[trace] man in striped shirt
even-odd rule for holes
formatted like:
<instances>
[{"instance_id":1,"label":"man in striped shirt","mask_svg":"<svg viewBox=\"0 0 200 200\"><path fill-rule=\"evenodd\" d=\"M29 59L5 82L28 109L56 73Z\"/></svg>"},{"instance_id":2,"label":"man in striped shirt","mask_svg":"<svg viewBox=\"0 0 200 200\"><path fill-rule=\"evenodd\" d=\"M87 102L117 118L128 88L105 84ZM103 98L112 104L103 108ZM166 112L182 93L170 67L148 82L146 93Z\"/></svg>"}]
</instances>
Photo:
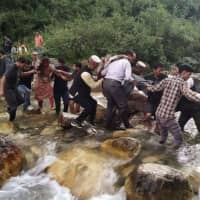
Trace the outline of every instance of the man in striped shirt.
<instances>
[{"instance_id":1,"label":"man in striped shirt","mask_svg":"<svg viewBox=\"0 0 200 200\"><path fill-rule=\"evenodd\" d=\"M189 89L189 88L186 82L185 82L190 76L193 71L191 67L190 66L185 64L181 66L180 71L180 75L176 77L172 78L167 78L162 81L158 84L153 86L151 85L147 85L147 89L152 92L163 91L163 94L159 105L156 111L156 120L160 129L161 139L159 143L164 144L168 136L168 131L171 132L175 140L174 148L177 148L181 146L182 140L181 129L178 123L175 118L175 111L176 107L182 96L184 96L190 100L195 101L200 103L200 94Z\"/></svg>"}]
</instances>

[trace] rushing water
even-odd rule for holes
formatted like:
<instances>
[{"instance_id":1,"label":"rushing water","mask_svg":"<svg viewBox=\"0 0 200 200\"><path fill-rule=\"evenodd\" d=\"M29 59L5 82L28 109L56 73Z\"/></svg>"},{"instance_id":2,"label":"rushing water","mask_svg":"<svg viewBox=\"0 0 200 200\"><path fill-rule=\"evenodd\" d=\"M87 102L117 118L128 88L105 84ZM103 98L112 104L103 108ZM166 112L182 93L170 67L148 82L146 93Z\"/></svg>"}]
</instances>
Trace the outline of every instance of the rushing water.
<instances>
[{"instance_id":1,"label":"rushing water","mask_svg":"<svg viewBox=\"0 0 200 200\"><path fill-rule=\"evenodd\" d=\"M41 157L38 161L33 168L21 173L21 175L12 178L1 188L0 193L0 200L78 200L78 198L72 195L69 189L60 185L47 174L43 173L45 169L55 161L56 147L60 145L61 147L61 140L55 142L52 136L51 140L45 144L44 143L47 139L47 137L42 137L33 133L39 142L35 142L38 146L42 146L44 150L44 154L40 155ZM185 168L191 170L196 170L200 173L200 145L196 140L194 144L189 144L187 143L176 152L175 153L170 151L168 153L168 143L165 148L158 146L158 136L153 136L151 137L147 135L147 138L142 136L140 140L145 143L143 146L143 150L140 155L138 160L143 163L142 159L146 157L157 158L161 158L158 162L169 165L175 167L180 163L179 169ZM124 188L122 188L114 194L103 194L99 196L93 197L87 200L126 200ZM34 140L30 136L28 130L24 128L24 131L21 135L24 138L19 139L20 133L13 136L19 145L23 146L29 146L29 144L21 145L25 141ZM186 125L186 131L190 132L191 139L197 135L197 131L194 124L193 119ZM112 170L108 172L108 177L113 177L113 172ZM200 196L196 196L194 200L200 200ZM173 140L169 138L169 147ZM4 118L8 116L1 115L0 118ZM36 129L31 129L31 131L38 131L38 129L34 128ZM105 102L101 103L104 107ZM83 143L83 140L77 142ZM98 183L96 183L96 184L98 188ZM91 143L91 140L88 141ZM63 145L66 147L66 144ZM26 134L23 133L27 132Z\"/></svg>"},{"instance_id":2,"label":"rushing water","mask_svg":"<svg viewBox=\"0 0 200 200\"><path fill-rule=\"evenodd\" d=\"M0 191L0 200L78 200L78 198L74 197L71 193L69 189L61 186L47 174L42 172L56 160L55 156L44 155L44 157L39 159L35 167L23 173L19 176L11 178L2 188ZM115 194L103 194L97 197L93 197L88 200L126 200L125 192L123 187ZM46 146L48 150L46 152L54 154L55 143L47 143Z\"/></svg>"}]
</instances>

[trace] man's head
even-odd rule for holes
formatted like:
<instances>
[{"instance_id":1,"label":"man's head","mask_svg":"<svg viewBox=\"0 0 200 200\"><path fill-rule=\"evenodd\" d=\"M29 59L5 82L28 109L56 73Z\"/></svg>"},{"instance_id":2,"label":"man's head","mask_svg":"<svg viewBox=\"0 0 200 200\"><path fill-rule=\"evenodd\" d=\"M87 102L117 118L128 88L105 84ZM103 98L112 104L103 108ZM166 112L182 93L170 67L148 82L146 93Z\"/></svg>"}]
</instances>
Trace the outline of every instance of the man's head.
<instances>
[{"instance_id":1,"label":"man's head","mask_svg":"<svg viewBox=\"0 0 200 200\"><path fill-rule=\"evenodd\" d=\"M143 74L147 68L147 66L144 62L140 61L137 61L135 67L133 68L133 72L138 75L143 75Z\"/></svg>"},{"instance_id":2,"label":"man's head","mask_svg":"<svg viewBox=\"0 0 200 200\"><path fill-rule=\"evenodd\" d=\"M179 72L179 67L178 69L177 65L173 65L170 70L170 74L174 76L177 76Z\"/></svg>"},{"instance_id":3,"label":"man's head","mask_svg":"<svg viewBox=\"0 0 200 200\"><path fill-rule=\"evenodd\" d=\"M154 64L152 67L153 73L155 77L159 76L162 72L164 67L162 63L156 63L158 64Z\"/></svg>"},{"instance_id":4,"label":"man's head","mask_svg":"<svg viewBox=\"0 0 200 200\"><path fill-rule=\"evenodd\" d=\"M27 62L25 58L23 57L19 57L16 61L16 66L19 68L24 68L26 66Z\"/></svg>"},{"instance_id":5,"label":"man's head","mask_svg":"<svg viewBox=\"0 0 200 200\"><path fill-rule=\"evenodd\" d=\"M32 53L32 59L35 60L38 58L38 52L34 51Z\"/></svg>"},{"instance_id":6,"label":"man's head","mask_svg":"<svg viewBox=\"0 0 200 200\"><path fill-rule=\"evenodd\" d=\"M129 56L128 57L128 60L132 63L134 63L136 60L136 53L132 50L127 50L126 52L125 50L125 55Z\"/></svg>"},{"instance_id":7,"label":"man's head","mask_svg":"<svg viewBox=\"0 0 200 200\"><path fill-rule=\"evenodd\" d=\"M94 55L90 56L90 57L88 61L88 66L91 70L95 70L101 62L101 60L98 56Z\"/></svg>"},{"instance_id":8,"label":"man's head","mask_svg":"<svg viewBox=\"0 0 200 200\"><path fill-rule=\"evenodd\" d=\"M192 67L190 65L186 64L181 64L183 65L180 65L179 69L179 73L181 77L185 80L187 80L191 75L193 71Z\"/></svg>"},{"instance_id":9,"label":"man's head","mask_svg":"<svg viewBox=\"0 0 200 200\"><path fill-rule=\"evenodd\" d=\"M65 59L63 58L58 58L58 61L60 66L64 66L65 64Z\"/></svg>"},{"instance_id":10,"label":"man's head","mask_svg":"<svg viewBox=\"0 0 200 200\"><path fill-rule=\"evenodd\" d=\"M74 62L73 69L76 71L80 71L82 67L82 64L80 62L76 62L75 64Z\"/></svg>"}]
</instances>

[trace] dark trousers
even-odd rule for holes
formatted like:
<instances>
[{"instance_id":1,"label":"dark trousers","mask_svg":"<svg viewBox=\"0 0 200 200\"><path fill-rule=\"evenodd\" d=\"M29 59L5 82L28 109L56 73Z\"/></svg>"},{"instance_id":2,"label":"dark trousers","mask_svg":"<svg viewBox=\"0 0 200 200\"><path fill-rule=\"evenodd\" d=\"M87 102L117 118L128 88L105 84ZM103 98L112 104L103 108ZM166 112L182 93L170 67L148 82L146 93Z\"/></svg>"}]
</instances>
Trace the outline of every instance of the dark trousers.
<instances>
[{"instance_id":1,"label":"dark trousers","mask_svg":"<svg viewBox=\"0 0 200 200\"><path fill-rule=\"evenodd\" d=\"M10 89L5 88L4 91L5 89L5 99L7 103L8 107L9 119L10 121L14 121L16 116L17 107L22 104L24 103L24 99L21 95L17 89L18 88Z\"/></svg>"},{"instance_id":2,"label":"dark trousers","mask_svg":"<svg viewBox=\"0 0 200 200\"><path fill-rule=\"evenodd\" d=\"M69 100L69 96L67 88L66 90L60 91L54 90L54 97L56 109L56 113L58 114L60 113L61 105L61 99L62 97L64 107L63 110L65 112L67 112L68 108Z\"/></svg>"},{"instance_id":3,"label":"dark trousers","mask_svg":"<svg viewBox=\"0 0 200 200\"><path fill-rule=\"evenodd\" d=\"M79 95L74 98L75 102L79 104L80 106L84 108L84 109L76 120L79 120L77 121L82 122L88 117L88 119L90 123L94 123L94 121L96 114L97 103L96 100L95 100L90 96L85 96Z\"/></svg>"},{"instance_id":4,"label":"dark trousers","mask_svg":"<svg viewBox=\"0 0 200 200\"><path fill-rule=\"evenodd\" d=\"M200 133L200 110L198 109L196 110L189 110L191 111L187 110L181 111L181 114L179 118L178 122L182 130L183 131L184 131L184 127L188 121L192 118L193 118L197 128Z\"/></svg>"},{"instance_id":5,"label":"dark trousers","mask_svg":"<svg viewBox=\"0 0 200 200\"><path fill-rule=\"evenodd\" d=\"M107 105L107 106L106 127L111 128L112 124L114 123L113 120L114 119L116 114L116 112L117 108L119 112L118 114L127 129L130 125L128 119L128 100L125 92L120 82L110 79L105 79L103 83L103 90L104 94L106 97L108 102Z\"/></svg>"}]
</instances>

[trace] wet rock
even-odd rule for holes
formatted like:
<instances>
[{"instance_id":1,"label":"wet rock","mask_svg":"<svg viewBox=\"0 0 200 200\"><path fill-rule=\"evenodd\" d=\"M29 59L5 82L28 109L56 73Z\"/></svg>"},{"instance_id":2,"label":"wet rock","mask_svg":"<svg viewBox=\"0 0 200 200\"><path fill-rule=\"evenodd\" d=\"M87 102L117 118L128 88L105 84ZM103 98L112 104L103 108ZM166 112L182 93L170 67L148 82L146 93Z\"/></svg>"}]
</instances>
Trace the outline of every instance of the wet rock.
<instances>
[{"instance_id":1,"label":"wet rock","mask_svg":"<svg viewBox=\"0 0 200 200\"><path fill-rule=\"evenodd\" d=\"M63 112L59 117L58 122L60 126L66 129L71 128L71 120L76 118L77 116L77 115L69 113L67 113Z\"/></svg>"},{"instance_id":2,"label":"wet rock","mask_svg":"<svg viewBox=\"0 0 200 200\"><path fill-rule=\"evenodd\" d=\"M41 131L40 135L56 135L57 131L58 131L57 126L53 125L55 126L50 126L46 127Z\"/></svg>"},{"instance_id":3,"label":"wet rock","mask_svg":"<svg viewBox=\"0 0 200 200\"><path fill-rule=\"evenodd\" d=\"M156 163L160 162L160 160L165 156L158 155L156 156L148 156L142 159L142 163Z\"/></svg>"},{"instance_id":4,"label":"wet rock","mask_svg":"<svg viewBox=\"0 0 200 200\"><path fill-rule=\"evenodd\" d=\"M0 186L2 186L5 181L11 177L14 176L18 175L22 168L23 163L24 159L23 155L20 149L11 142L2 137L0 137Z\"/></svg>"},{"instance_id":5,"label":"wet rock","mask_svg":"<svg viewBox=\"0 0 200 200\"><path fill-rule=\"evenodd\" d=\"M15 127L13 123L9 121L4 121L0 122L0 134L6 135L13 134L16 132L16 131Z\"/></svg>"},{"instance_id":6,"label":"wet rock","mask_svg":"<svg viewBox=\"0 0 200 200\"><path fill-rule=\"evenodd\" d=\"M188 181L186 177L179 171L173 168L164 165L154 164L149 163L147 164L143 164L139 166L137 170L128 177L125 184L127 195L127 200L170 200L192 200L192 190Z\"/></svg>"},{"instance_id":7,"label":"wet rock","mask_svg":"<svg viewBox=\"0 0 200 200\"><path fill-rule=\"evenodd\" d=\"M191 185L194 192L194 193L198 193L200 186L200 167L196 167L198 168L190 168L183 170L184 174L186 174L186 176L188 179Z\"/></svg>"},{"instance_id":8,"label":"wet rock","mask_svg":"<svg viewBox=\"0 0 200 200\"><path fill-rule=\"evenodd\" d=\"M117 180L117 176L113 169L116 164L111 156L97 150L83 147L75 147L60 154L59 153L58 159L50 168L49 166L48 172L56 179L58 183L71 189L72 194L76 196L80 199L88 199L94 196L99 195L103 193L113 193L115 190L114 184L115 184Z\"/></svg>"},{"instance_id":9,"label":"wet rock","mask_svg":"<svg viewBox=\"0 0 200 200\"><path fill-rule=\"evenodd\" d=\"M31 146L31 148L30 149L33 154L39 157L42 156L42 152L43 152L41 148L38 146Z\"/></svg>"},{"instance_id":10,"label":"wet rock","mask_svg":"<svg viewBox=\"0 0 200 200\"><path fill-rule=\"evenodd\" d=\"M102 142L101 146L102 150L112 155L123 158L135 158L140 153L141 149L141 145L139 141L133 138L126 137L122 137L120 138L106 140L103 144Z\"/></svg>"},{"instance_id":11,"label":"wet rock","mask_svg":"<svg viewBox=\"0 0 200 200\"><path fill-rule=\"evenodd\" d=\"M142 136L146 135L146 132L144 130L135 128L134 129L130 129L115 131L112 133L113 137L113 138L124 137L133 137Z\"/></svg>"}]
</instances>

